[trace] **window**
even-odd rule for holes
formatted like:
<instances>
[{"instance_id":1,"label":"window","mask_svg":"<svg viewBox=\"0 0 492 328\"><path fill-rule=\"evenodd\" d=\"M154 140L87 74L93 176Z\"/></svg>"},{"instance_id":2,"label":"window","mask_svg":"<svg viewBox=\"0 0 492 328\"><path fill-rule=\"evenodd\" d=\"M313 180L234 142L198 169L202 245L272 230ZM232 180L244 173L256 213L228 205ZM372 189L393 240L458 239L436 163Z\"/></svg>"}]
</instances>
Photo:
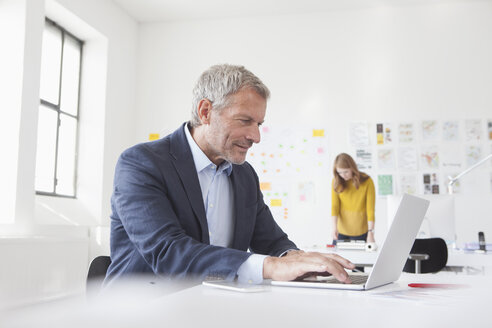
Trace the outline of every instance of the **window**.
<instances>
[{"instance_id":1,"label":"window","mask_svg":"<svg viewBox=\"0 0 492 328\"><path fill-rule=\"evenodd\" d=\"M82 42L67 31L52 21L46 19L43 35L40 92L40 102L38 120L38 128L35 185L36 194L57 196L76 197L76 192L77 135L79 116L78 108L79 102L80 76L81 66Z\"/></svg>"}]
</instances>

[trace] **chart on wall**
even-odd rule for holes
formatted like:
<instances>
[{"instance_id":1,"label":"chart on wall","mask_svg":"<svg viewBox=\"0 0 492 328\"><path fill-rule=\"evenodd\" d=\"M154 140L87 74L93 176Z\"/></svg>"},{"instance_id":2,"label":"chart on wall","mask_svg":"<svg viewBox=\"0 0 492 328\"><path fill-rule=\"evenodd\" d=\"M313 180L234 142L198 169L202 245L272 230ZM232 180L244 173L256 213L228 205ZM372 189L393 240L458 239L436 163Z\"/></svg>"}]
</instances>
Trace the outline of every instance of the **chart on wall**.
<instances>
[{"instance_id":1,"label":"chart on wall","mask_svg":"<svg viewBox=\"0 0 492 328\"><path fill-rule=\"evenodd\" d=\"M492 119L446 119L440 120L428 119L412 122L388 122L382 121L370 123L366 122L352 122L349 127L350 135L349 143L353 148L354 158L360 170L367 170L376 176L378 195L383 197L395 193L428 194L441 194L447 192L449 179L480 162L484 158L492 153ZM469 191L475 191L476 183L465 179L454 183L453 192L458 193ZM483 177L482 181L486 181L492 174L492 159L490 165L482 165L473 172ZM492 191L492 180L489 187ZM397 128L394 134L393 127Z\"/></svg>"},{"instance_id":2,"label":"chart on wall","mask_svg":"<svg viewBox=\"0 0 492 328\"><path fill-rule=\"evenodd\" d=\"M303 203L307 204L316 202L316 185L317 177L327 174L330 167L327 134L327 130L322 127L311 127L263 126L261 130L261 142L254 145L248 153L246 160L255 168L260 181L260 185L265 201L276 220L289 220L289 213L293 203Z\"/></svg>"}]
</instances>

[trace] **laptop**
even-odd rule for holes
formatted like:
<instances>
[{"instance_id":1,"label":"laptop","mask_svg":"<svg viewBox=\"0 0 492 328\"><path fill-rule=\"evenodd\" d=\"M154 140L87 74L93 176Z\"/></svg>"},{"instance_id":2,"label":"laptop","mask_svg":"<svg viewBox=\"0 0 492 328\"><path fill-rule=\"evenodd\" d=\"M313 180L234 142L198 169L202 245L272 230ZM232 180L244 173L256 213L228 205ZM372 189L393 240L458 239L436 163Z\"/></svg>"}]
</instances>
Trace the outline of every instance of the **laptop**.
<instances>
[{"instance_id":1,"label":"laptop","mask_svg":"<svg viewBox=\"0 0 492 328\"><path fill-rule=\"evenodd\" d=\"M407 194L404 194L395 215L390 229L377 257L376 261L370 274L359 273L355 272L349 274L352 284L347 284L341 283L332 276L313 276L302 279L304 280L286 281L272 281L271 284L278 286L302 287L359 290L367 290L385 285L393 282L399 279L405 263L423 220L430 202L424 199Z\"/></svg>"}]
</instances>

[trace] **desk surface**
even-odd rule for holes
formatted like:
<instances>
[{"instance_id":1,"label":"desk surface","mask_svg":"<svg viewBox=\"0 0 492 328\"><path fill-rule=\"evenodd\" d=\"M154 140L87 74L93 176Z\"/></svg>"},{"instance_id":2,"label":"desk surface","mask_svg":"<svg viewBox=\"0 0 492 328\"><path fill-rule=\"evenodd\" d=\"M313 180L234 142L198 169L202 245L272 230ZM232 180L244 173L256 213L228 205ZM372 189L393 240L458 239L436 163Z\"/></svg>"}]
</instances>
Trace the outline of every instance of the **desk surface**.
<instances>
[{"instance_id":1,"label":"desk surface","mask_svg":"<svg viewBox=\"0 0 492 328\"><path fill-rule=\"evenodd\" d=\"M465 252L460 250L448 249L448 257L447 266L465 266L480 267L484 266L488 267L492 267L492 252L483 253ZM379 251L374 252L361 250L340 250L332 248L314 247L305 250L310 251L314 251L330 253L336 253L348 259L356 264L370 266L374 264L379 253Z\"/></svg>"},{"instance_id":2,"label":"desk surface","mask_svg":"<svg viewBox=\"0 0 492 328\"><path fill-rule=\"evenodd\" d=\"M269 286L266 291L257 293L242 293L224 290L198 285L160 297L140 295L131 290L123 290L113 296L100 299L93 303L51 304L38 308L8 313L2 320L2 327L147 327L245 327L249 328L266 327L332 327L351 326L386 327L457 327L491 326L489 292L492 288L492 280L486 276L468 276L445 273L434 275L423 275L403 274L398 282L368 291L325 290L304 288ZM471 287L457 289L428 289L407 287L409 282L423 282L456 283L467 284ZM483 283L486 287L478 287Z\"/></svg>"}]
</instances>

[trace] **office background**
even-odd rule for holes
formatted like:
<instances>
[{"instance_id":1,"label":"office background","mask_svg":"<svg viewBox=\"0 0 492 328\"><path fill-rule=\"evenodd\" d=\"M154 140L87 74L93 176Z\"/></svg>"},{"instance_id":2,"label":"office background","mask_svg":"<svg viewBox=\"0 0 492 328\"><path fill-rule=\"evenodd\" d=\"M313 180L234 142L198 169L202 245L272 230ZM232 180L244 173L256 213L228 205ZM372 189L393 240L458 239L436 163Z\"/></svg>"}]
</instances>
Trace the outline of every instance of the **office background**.
<instances>
[{"instance_id":1,"label":"office background","mask_svg":"<svg viewBox=\"0 0 492 328\"><path fill-rule=\"evenodd\" d=\"M257 73L271 89L272 95L264 124L290 128L325 128L330 161L340 152L355 153L349 138L350 122L365 121L372 136L376 131L376 123L391 122L395 139L398 132L398 123L414 122L416 136L422 120L452 120L481 119L484 154L491 152L491 142L485 134L485 122L492 117L492 96L489 91L492 84L492 65L489 59L492 51L490 20L490 2L463 2L426 5L387 6L360 10L337 10L326 13L145 24L140 29L137 81L137 140L144 141L150 132L169 133L190 116L190 89L199 74L212 63L240 63ZM290 197L289 219L280 222L294 239L304 245L323 245L329 242L331 209L330 202L331 162L326 176L319 176L315 186L316 202L307 206ZM458 196L456 221L461 229L463 241L476 240L476 230L492 228L492 218L487 213L492 212L490 178L491 167L489 163L466 177L473 187ZM386 202L384 198L377 198L377 239L384 238L386 230ZM375 141L372 137L371 146L376 153ZM464 135L460 147L465 145ZM441 185L441 193L447 193ZM374 168L371 173L380 173Z\"/></svg>"},{"instance_id":2,"label":"office background","mask_svg":"<svg viewBox=\"0 0 492 328\"><path fill-rule=\"evenodd\" d=\"M3 156L1 171L0 256L3 260L0 283L4 298L15 297L21 303L83 291L87 262L95 255L108 251L109 200L111 193L114 166L121 151L135 143L148 140L149 133L168 134L189 118L191 89L199 74L213 63L242 64L255 73L268 85L272 93L267 112L266 123L288 128L299 126L325 129L329 159L340 152L354 152L347 133L353 121L366 121L372 131L377 123L392 122L395 129L399 122L430 120L492 119L492 1L415 1L337 5L319 10L314 7L291 12L273 9L272 2L264 6L267 10L243 15L239 12L223 18L219 13L206 17L190 16L166 21L153 16L147 22L139 11L131 11L132 1L25 0L21 1L3 0L0 4L0 37L9 50L0 54L0 84L2 115L0 134ZM34 196L34 176L41 40L45 15L49 17L85 41L81 83L78 179L78 195L77 200ZM322 244L329 240L330 230L329 174L316 184L316 202L311 208L291 202L290 221L282 223L290 235L301 245ZM492 194L489 183L480 184L482 180L490 181L490 164L486 164L468 177L478 189L457 195L456 210L457 229L464 241L475 240L477 230L491 231ZM377 241L384 239L386 227L386 199L381 197L377 199ZM310 214L304 222L292 220L301 209ZM490 154L490 141L482 153Z\"/></svg>"}]
</instances>

